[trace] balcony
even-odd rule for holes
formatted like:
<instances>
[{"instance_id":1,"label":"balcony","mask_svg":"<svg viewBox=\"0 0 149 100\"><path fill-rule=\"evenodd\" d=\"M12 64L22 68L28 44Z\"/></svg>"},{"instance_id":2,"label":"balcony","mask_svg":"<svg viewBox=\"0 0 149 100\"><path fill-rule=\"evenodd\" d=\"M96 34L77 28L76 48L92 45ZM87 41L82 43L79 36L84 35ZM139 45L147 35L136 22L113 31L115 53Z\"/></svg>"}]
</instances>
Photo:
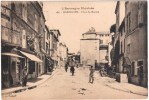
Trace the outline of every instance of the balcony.
<instances>
[{"instance_id":1,"label":"balcony","mask_svg":"<svg viewBox=\"0 0 149 100\"><path fill-rule=\"evenodd\" d=\"M12 44L19 45L20 47L21 43L21 36L22 36L20 32L12 30L4 26L1 26L1 37L2 41Z\"/></svg>"}]
</instances>

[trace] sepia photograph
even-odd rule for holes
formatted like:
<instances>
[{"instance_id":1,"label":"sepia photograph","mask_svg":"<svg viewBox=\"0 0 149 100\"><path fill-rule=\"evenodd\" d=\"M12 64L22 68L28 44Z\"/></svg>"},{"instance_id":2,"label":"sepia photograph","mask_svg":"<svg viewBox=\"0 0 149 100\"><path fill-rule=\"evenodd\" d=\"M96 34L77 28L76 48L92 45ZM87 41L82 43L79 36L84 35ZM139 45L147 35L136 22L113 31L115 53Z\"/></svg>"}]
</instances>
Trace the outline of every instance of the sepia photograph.
<instances>
[{"instance_id":1,"label":"sepia photograph","mask_svg":"<svg viewBox=\"0 0 149 100\"><path fill-rule=\"evenodd\" d=\"M81 1L68 1L16 1L8 1L2 0L1 3L1 100L62 100L69 99L74 100L107 99L148 99L148 34L147 36L148 28L148 0L118 0Z\"/></svg>"}]
</instances>

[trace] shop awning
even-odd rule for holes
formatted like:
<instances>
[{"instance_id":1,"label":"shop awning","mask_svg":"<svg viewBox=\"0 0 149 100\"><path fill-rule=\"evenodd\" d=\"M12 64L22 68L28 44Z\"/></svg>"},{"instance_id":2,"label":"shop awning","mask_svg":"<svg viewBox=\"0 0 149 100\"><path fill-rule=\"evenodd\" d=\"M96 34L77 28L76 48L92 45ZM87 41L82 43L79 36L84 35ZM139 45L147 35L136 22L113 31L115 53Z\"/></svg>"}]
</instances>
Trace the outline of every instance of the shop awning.
<instances>
[{"instance_id":1,"label":"shop awning","mask_svg":"<svg viewBox=\"0 0 149 100\"><path fill-rule=\"evenodd\" d=\"M14 57L25 58L23 57L13 53L1 53L1 55L10 56Z\"/></svg>"},{"instance_id":2,"label":"shop awning","mask_svg":"<svg viewBox=\"0 0 149 100\"><path fill-rule=\"evenodd\" d=\"M21 51L20 52L31 60L34 61L38 62L42 62L42 60L41 60L37 57L34 55Z\"/></svg>"}]
</instances>

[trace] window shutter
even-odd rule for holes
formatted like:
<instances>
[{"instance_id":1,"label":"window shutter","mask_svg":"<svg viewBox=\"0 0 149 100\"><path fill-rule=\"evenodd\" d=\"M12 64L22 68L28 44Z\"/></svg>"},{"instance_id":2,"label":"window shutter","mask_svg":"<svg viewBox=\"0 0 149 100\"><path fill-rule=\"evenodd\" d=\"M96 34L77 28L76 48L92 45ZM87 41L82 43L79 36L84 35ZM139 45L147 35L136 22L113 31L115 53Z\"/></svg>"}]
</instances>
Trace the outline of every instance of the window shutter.
<instances>
[{"instance_id":1,"label":"window shutter","mask_svg":"<svg viewBox=\"0 0 149 100\"><path fill-rule=\"evenodd\" d=\"M138 24L140 28L143 24L143 14L141 13L142 11L141 6L138 12Z\"/></svg>"},{"instance_id":2,"label":"window shutter","mask_svg":"<svg viewBox=\"0 0 149 100\"><path fill-rule=\"evenodd\" d=\"M137 75L138 74L138 70L137 61L135 61L134 67L135 65L134 70L134 75Z\"/></svg>"}]
</instances>

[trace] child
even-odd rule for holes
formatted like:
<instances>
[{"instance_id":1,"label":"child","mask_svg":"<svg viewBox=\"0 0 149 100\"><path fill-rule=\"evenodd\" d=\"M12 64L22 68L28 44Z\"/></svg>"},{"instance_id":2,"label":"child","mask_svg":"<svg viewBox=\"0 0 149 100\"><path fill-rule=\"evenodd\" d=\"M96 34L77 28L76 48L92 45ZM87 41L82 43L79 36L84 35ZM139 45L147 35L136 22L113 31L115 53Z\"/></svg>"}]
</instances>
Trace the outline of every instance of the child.
<instances>
[{"instance_id":1,"label":"child","mask_svg":"<svg viewBox=\"0 0 149 100\"><path fill-rule=\"evenodd\" d=\"M94 79L94 70L92 65L90 69L89 79L89 83L92 83L93 85Z\"/></svg>"}]
</instances>

